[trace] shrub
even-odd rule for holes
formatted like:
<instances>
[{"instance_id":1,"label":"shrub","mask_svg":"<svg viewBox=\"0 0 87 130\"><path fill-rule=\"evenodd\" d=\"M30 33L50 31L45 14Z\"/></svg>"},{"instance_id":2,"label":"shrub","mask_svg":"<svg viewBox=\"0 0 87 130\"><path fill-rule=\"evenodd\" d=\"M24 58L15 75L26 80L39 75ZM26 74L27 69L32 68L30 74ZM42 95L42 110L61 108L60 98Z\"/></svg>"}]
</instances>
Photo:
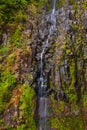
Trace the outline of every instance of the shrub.
<instances>
[{"instance_id":1,"label":"shrub","mask_svg":"<svg viewBox=\"0 0 87 130\"><path fill-rule=\"evenodd\" d=\"M14 76L11 72L5 72L5 71L1 73L0 82L1 80L0 87L0 111L1 113L4 108L6 103L9 99L10 98L10 94L12 90L15 86L16 80Z\"/></svg>"},{"instance_id":2,"label":"shrub","mask_svg":"<svg viewBox=\"0 0 87 130\"><path fill-rule=\"evenodd\" d=\"M26 129L27 130L36 130L36 127L34 117L34 108L35 108L33 100L35 95L35 93L33 89L29 87L29 85L24 84L23 87L23 93L20 99L20 106L21 114L22 118L24 118Z\"/></svg>"}]
</instances>

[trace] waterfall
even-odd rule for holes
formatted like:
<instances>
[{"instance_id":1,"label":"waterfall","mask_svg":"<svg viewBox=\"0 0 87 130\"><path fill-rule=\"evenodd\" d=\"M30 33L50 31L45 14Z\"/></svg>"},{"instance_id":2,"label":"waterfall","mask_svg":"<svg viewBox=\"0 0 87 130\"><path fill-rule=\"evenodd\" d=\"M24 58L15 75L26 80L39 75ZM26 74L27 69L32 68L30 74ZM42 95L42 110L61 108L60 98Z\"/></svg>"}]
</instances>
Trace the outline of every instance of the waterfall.
<instances>
[{"instance_id":1,"label":"waterfall","mask_svg":"<svg viewBox=\"0 0 87 130\"><path fill-rule=\"evenodd\" d=\"M49 20L50 26L48 31L48 35L44 43L40 56L40 71L39 86L39 108L38 112L39 118L39 126L38 130L45 130L49 129L47 127L47 115L48 117L47 108L47 101L46 92L46 88L47 86L45 85L44 70L44 61L43 61L44 59L45 51L49 44L49 41L52 35L55 33L56 29L56 18L55 13L56 9L55 5L56 7L56 0L52 0L52 10L50 15L49 13Z\"/></svg>"},{"instance_id":2,"label":"waterfall","mask_svg":"<svg viewBox=\"0 0 87 130\"><path fill-rule=\"evenodd\" d=\"M44 46L43 45L42 51L40 56L40 79L39 80L40 80L40 85L39 88L40 88L40 93L42 93L40 94L42 97L43 93L45 93L45 88L47 87L44 85L44 76L43 76L43 69L44 69L43 59L44 59L44 55L45 55L45 49L46 49L46 47L48 46L50 38L52 36L52 34L54 34L54 32L56 31L56 16L55 16L55 11L56 11L55 6L56 5L56 0L53 0L52 4L53 3L53 9L52 9L52 12L51 12L50 19L49 19L49 22L50 22L50 27L48 31L49 33L48 33L48 36L45 42L44 42ZM42 95L41 95L42 94Z\"/></svg>"}]
</instances>

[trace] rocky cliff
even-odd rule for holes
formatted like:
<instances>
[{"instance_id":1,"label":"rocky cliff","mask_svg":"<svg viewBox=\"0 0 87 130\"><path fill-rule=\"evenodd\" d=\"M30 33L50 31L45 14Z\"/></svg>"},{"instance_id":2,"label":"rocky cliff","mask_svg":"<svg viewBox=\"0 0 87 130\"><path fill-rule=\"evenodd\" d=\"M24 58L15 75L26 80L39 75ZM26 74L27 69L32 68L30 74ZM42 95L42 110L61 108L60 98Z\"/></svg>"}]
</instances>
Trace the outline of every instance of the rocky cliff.
<instances>
[{"instance_id":1,"label":"rocky cliff","mask_svg":"<svg viewBox=\"0 0 87 130\"><path fill-rule=\"evenodd\" d=\"M8 14L14 19L10 19L8 15L8 22L2 19L4 18L0 15L2 22L0 25L1 30L0 37L0 82L0 130L8 130L10 129L15 130L34 130L38 129L39 116L38 112L39 104L41 100L39 101L38 89L39 85L38 84L40 77L40 72L41 68L40 63L40 56L44 46L44 43L49 36L49 30L53 23L50 19L51 15L52 6L51 1L46 1L42 2L38 1L30 1L26 4L21 3L20 9L11 3L6 4L6 8L7 7L13 8L13 10L9 9L10 13ZM47 129L45 126L44 130L80 130L87 130L87 2L82 0L80 1L72 1L70 0L66 2L66 0L62 1L58 0L56 3L56 9L55 13L56 21L56 29L51 36L48 41L48 45L46 46L43 60L44 70L43 68L44 86L46 86L46 102L41 105L47 104L46 108L48 112L46 121ZM0 5L5 5L2 1ZM4 11L3 7L0 11Z\"/></svg>"}]
</instances>

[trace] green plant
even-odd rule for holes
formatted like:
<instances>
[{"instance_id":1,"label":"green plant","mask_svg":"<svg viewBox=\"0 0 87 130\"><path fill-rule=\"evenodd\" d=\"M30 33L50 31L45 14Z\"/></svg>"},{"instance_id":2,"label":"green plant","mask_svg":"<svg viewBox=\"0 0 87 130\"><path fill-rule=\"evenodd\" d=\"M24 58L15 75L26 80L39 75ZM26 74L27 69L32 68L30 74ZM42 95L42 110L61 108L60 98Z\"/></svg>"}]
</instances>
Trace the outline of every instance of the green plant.
<instances>
[{"instance_id":1,"label":"green plant","mask_svg":"<svg viewBox=\"0 0 87 130\"><path fill-rule=\"evenodd\" d=\"M9 39L9 43L14 45L18 47L22 47L24 42L24 40L21 36L21 33L23 29L23 25L19 25L17 29L15 31L11 36Z\"/></svg>"},{"instance_id":2,"label":"green plant","mask_svg":"<svg viewBox=\"0 0 87 130\"><path fill-rule=\"evenodd\" d=\"M7 56L9 51L9 48L6 46L0 46L0 54L4 56Z\"/></svg>"},{"instance_id":3,"label":"green plant","mask_svg":"<svg viewBox=\"0 0 87 130\"><path fill-rule=\"evenodd\" d=\"M0 119L0 124L3 124L4 122L4 121Z\"/></svg>"},{"instance_id":4,"label":"green plant","mask_svg":"<svg viewBox=\"0 0 87 130\"><path fill-rule=\"evenodd\" d=\"M20 99L20 105L21 115L24 119L26 128L28 130L36 130L36 127L34 117L34 106L35 108L33 100L35 95L35 93L33 89L29 87L29 85L24 84L23 87L23 93Z\"/></svg>"},{"instance_id":5,"label":"green plant","mask_svg":"<svg viewBox=\"0 0 87 130\"><path fill-rule=\"evenodd\" d=\"M25 124L23 124L16 129L18 130L25 130Z\"/></svg>"},{"instance_id":6,"label":"green plant","mask_svg":"<svg viewBox=\"0 0 87 130\"><path fill-rule=\"evenodd\" d=\"M0 111L1 113L4 108L6 103L9 99L11 95L10 94L12 90L15 86L16 80L14 76L11 72L6 71L5 73L5 71L1 73L0 82L1 80L0 85Z\"/></svg>"},{"instance_id":7,"label":"green plant","mask_svg":"<svg viewBox=\"0 0 87 130\"><path fill-rule=\"evenodd\" d=\"M59 130L85 130L84 126L84 122L82 116L80 115L77 116L73 115L74 116L61 117L62 118L55 117L57 118L53 118L49 121L51 122L51 127L56 129Z\"/></svg>"}]
</instances>

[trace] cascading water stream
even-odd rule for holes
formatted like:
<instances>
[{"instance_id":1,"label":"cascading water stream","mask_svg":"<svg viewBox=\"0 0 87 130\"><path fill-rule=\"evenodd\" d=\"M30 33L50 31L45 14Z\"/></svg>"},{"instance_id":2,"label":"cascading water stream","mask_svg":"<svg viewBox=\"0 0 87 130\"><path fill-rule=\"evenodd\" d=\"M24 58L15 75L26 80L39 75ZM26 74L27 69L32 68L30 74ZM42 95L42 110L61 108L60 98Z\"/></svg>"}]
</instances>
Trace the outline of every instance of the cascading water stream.
<instances>
[{"instance_id":1,"label":"cascading water stream","mask_svg":"<svg viewBox=\"0 0 87 130\"><path fill-rule=\"evenodd\" d=\"M44 60L45 51L49 44L49 41L52 35L55 33L56 29L56 18L55 13L56 9L55 5L56 7L56 0L52 0L52 4L53 8L52 6L52 11L50 15L49 20L50 26L48 31L48 35L44 43L40 57L40 72L39 87L39 96L40 94L39 101L39 111L38 109L39 114L38 112L39 118L39 125L38 130L48 130L47 125L47 114L48 116L47 111L47 103L46 92L46 88L47 86L45 85L44 70L44 64L43 60Z\"/></svg>"},{"instance_id":2,"label":"cascading water stream","mask_svg":"<svg viewBox=\"0 0 87 130\"><path fill-rule=\"evenodd\" d=\"M49 20L50 24L50 27L48 31L48 36L45 42L44 41L44 46L41 53L40 58L40 84L41 82L40 89L44 90L43 89L44 87L44 83L43 70L43 66L44 68L43 64L43 60L45 52L46 47L48 46L49 40L53 33L55 32L56 28L56 18L55 13L56 9L55 8L56 0L53 0L52 3L53 3L53 7L51 15ZM43 92L42 91L42 93L43 93Z\"/></svg>"}]
</instances>

